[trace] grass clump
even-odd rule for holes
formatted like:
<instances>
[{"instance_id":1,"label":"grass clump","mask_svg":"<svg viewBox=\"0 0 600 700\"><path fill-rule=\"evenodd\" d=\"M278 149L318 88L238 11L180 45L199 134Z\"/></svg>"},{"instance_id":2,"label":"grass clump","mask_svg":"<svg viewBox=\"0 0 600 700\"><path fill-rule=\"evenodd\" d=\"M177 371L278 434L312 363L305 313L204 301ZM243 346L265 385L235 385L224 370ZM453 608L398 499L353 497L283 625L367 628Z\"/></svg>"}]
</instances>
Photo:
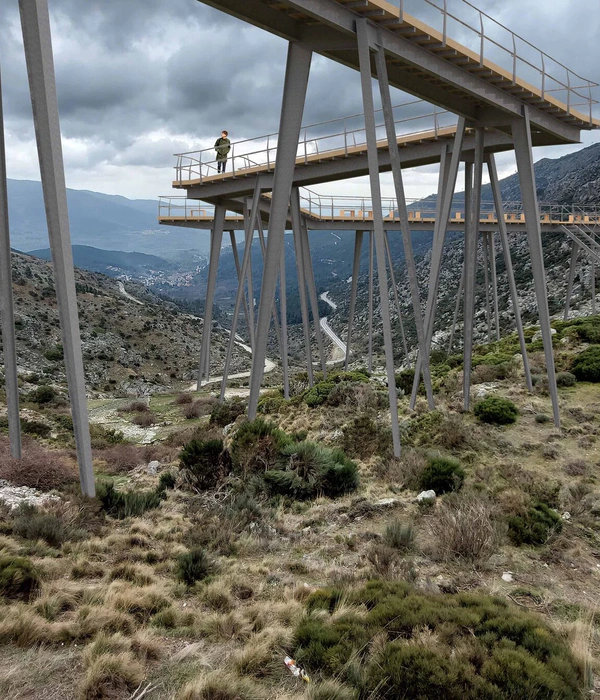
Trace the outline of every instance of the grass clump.
<instances>
[{"instance_id":1,"label":"grass clump","mask_svg":"<svg viewBox=\"0 0 600 700\"><path fill-rule=\"evenodd\" d=\"M223 440L215 439L209 440L193 440L185 445L179 456L181 473L184 480L190 487L199 490L205 490L216 487L227 476L230 466L229 454L224 450Z\"/></svg>"},{"instance_id":2,"label":"grass clump","mask_svg":"<svg viewBox=\"0 0 600 700\"><path fill-rule=\"evenodd\" d=\"M203 678L187 685L177 696L177 700L265 700L267 696L261 688L251 680L243 678L221 671L214 671Z\"/></svg>"},{"instance_id":3,"label":"grass clump","mask_svg":"<svg viewBox=\"0 0 600 700\"><path fill-rule=\"evenodd\" d=\"M103 698L129 697L143 681L145 675L143 667L130 652L122 652L118 653L107 653L98 655L90 662L80 688L80 700L99 700Z\"/></svg>"},{"instance_id":4,"label":"grass clump","mask_svg":"<svg viewBox=\"0 0 600 700\"><path fill-rule=\"evenodd\" d=\"M572 387L576 385L577 381L577 377L570 372L559 372L556 376L557 387L563 388Z\"/></svg>"},{"instance_id":5,"label":"grass clump","mask_svg":"<svg viewBox=\"0 0 600 700\"><path fill-rule=\"evenodd\" d=\"M80 539L85 533L81 530L76 530L55 514L40 512L35 506L28 504L22 504L15 514L12 526L12 530L14 534L25 539L33 541L42 540L52 547L60 548L64 542L74 539Z\"/></svg>"},{"instance_id":6,"label":"grass clump","mask_svg":"<svg viewBox=\"0 0 600 700\"><path fill-rule=\"evenodd\" d=\"M498 700L502 698L560 698L572 700L580 697L585 683L581 668L564 641L541 618L519 609L498 598L477 594L427 594L416 590L404 582L371 581L359 589L344 593L344 610L336 610L335 596L339 597L339 591L320 594L320 611L306 614L296 627L292 653L299 663L328 679L333 679L360 697L376 697L388 700L399 698L442 698L450 700ZM307 608L311 609L312 595L307 602Z\"/></svg>"},{"instance_id":7,"label":"grass clump","mask_svg":"<svg viewBox=\"0 0 600 700\"><path fill-rule=\"evenodd\" d=\"M36 594L39 589L41 579L40 574L29 558L24 557L10 556L0 557L0 596L10 600L21 600L28 601Z\"/></svg>"},{"instance_id":8,"label":"grass clump","mask_svg":"<svg viewBox=\"0 0 600 700\"><path fill-rule=\"evenodd\" d=\"M516 422L518 415L518 410L514 403L508 399L502 397L490 396L475 404L474 413L482 422L499 425L508 425Z\"/></svg>"},{"instance_id":9,"label":"grass clump","mask_svg":"<svg viewBox=\"0 0 600 700\"><path fill-rule=\"evenodd\" d=\"M136 491L122 492L116 490L114 482L110 481L101 481L96 483L96 497L100 502L104 511L109 515L117 519L121 519L138 516L149 510L156 508L160 505L162 498L162 494L158 490L152 491Z\"/></svg>"},{"instance_id":10,"label":"grass clump","mask_svg":"<svg viewBox=\"0 0 600 700\"><path fill-rule=\"evenodd\" d=\"M213 562L203 549L196 547L189 551L180 555L177 560L175 573L177 579L188 586L192 586L197 582L206 578L215 571L215 566Z\"/></svg>"},{"instance_id":11,"label":"grass clump","mask_svg":"<svg viewBox=\"0 0 600 700\"><path fill-rule=\"evenodd\" d=\"M407 552L413 549L415 539L415 529L412 522L403 522L399 520L395 520L387 525L383 534L383 539L386 545L401 552Z\"/></svg>"},{"instance_id":12,"label":"grass clump","mask_svg":"<svg viewBox=\"0 0 600 700\"><path fill-rule=\"evenodd\" d=\"M597 383L600 382L600 345L592 345L578 354L574 359L571 366L571 371L579 381L585 381Z\"/></svg>"},{"instance_id":13,"label":"grass clump","mask_svg":"<svg viewBox=\"0 0 600 700\"><path fill-rule=\"evenodd\" d=\"M438 495L460 490L464 481L465 476L465 472L458 461L452 458L439 455L430 457L420 479L420 488L424 490L433 490Z\"/></svg>"},{"instance_id":14,"label":"grass clump","mask_svg":"<svg viewBox=\"0 0 600 700\"><path fill-rule=\"evenodd\" d=\"M545 544L553 534L559 533L562 529L562 522L560 516L546 504L540 502L529 507L524 513L511 516L508 522L509 529L508 533L511 540L517 547L524 544L538 546Z\"/></svg>"}]
</instances>

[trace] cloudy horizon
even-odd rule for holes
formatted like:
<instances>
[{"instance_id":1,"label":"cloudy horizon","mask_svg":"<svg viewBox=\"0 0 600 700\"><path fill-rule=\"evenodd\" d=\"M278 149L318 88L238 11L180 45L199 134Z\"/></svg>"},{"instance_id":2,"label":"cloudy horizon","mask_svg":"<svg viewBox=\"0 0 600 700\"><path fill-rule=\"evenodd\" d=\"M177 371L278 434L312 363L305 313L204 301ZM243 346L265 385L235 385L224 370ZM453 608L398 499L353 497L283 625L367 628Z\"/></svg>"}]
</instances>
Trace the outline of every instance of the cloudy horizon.
<instances>
[{"instance_id":1,"label":"cloudy horizon","mask_svg":"<svg viewBox=\"0 0 600 700\"><path fill-rule=\"evenodd\" d=\"M49 0L53 38L67 187L153 200L162 194L182 194L171 189L175 153L209 147L224 128L235 141L277 132L287 46L285 41L193 0L88 0L83 11L78 0ZM522 0L483 0L477 5L583 76L600 83L599 13L593 11L598 0L555 0L550 8L546 0L528 0L526 12ZM9 178L40 180L23 52L17 0L4 0L0 10L0 55ZM359 73L316 55L313 62L303 123L310 124L361 112ZM423 197L436 190L437 165L411 170L405 177L408 197ZM534 158L557 157L600 141L600 131L582 133L583 144L535 149ZM368 194L368 179L361 178L348 182L315 187L322 193ZM504 153L498 157L501 177L515 172L513 155ZM382 175L383 194L392 194L391 179ZM395 90L395 102L406 101L406 95Z\"/></svg>"}]
</instances>

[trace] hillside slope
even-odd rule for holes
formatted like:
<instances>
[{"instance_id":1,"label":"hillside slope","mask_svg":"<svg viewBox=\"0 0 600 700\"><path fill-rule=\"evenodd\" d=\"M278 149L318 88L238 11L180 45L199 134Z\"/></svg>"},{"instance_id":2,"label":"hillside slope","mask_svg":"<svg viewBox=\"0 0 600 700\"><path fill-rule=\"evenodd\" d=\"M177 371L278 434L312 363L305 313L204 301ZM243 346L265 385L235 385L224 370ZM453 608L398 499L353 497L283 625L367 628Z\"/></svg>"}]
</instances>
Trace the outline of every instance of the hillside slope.
<instances>
[{"instance_id":1,"label":"hillside slope","mask_svg":"<svg viewBox=\"0 0 600 700\"><path fill-rule=\"evenodd\" d=\"M76 279L85 369L88 387L91 392L149 393L162 391L192 379L196 373L203 324L202 320L182 313L173 305L158 298L141 285L128 282L127 290L133 299L121 293L119 283L106 276L76 269ZM34 257L13 253L13 271L19 368L22 373L61 383L65 381L58 313L51 265ZM217 330L213 346L213 373L218 374L222 365L228 334ZM234 370L247 369L250 355L236 348Z\"/></svg>"}]
</instances>

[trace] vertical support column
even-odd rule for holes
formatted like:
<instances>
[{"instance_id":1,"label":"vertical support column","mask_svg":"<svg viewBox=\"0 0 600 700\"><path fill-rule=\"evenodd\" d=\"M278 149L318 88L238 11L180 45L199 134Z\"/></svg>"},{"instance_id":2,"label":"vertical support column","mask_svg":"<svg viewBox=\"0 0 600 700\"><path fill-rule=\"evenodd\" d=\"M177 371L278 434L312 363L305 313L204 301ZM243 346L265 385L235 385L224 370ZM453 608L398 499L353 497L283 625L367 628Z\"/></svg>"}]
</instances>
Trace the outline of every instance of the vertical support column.
<instances>
[{"instance_id":1,"label":"vertical support column","mask_svg":"<svg viewBox=\"0 0 600 700\"><path fill-rule=\"evenodd\" d=\"M281 324L282 352L282 365L284 392L284 398L288 400L290 396L289 385L288 346L287 317L287 300L286 277L285 239L281 258L280 281L280 302Z\"/></svg>"},{"instance_id":2,"label":"vertical support column","mask_svg":"<svg viewBox=\"0 0 600 700\"><path fill-rule=\"evenodd\" d=\"M238 281L238 285L244 287L245 281L242 277L236 238L235 237L235 230L229 231L232 250ZM247 327L250 328L249 310L247 300L244 293L243 304ZM249 335L249 345L252 349L254 339Z\"/></svg>"},{"instance_id":3,"label":"vertical support column","mask_svg":"<svg viewBox=\"0 0 600 700\"><path fill-rule=\"evenodd\" d=\"M465 274L465 261L463 255L463 262L462 269L456 301L453 319L447 353L451 355L454 343L454 339L460 308L461 300L463 295Z\"/></svg>"},{"instance_id":4,"label":"vertical support column","mask_svg":"<svg viewBox=\"0 0 600 700\"><path fill-rule=\"evenodd\" d=\"M259 219L258 208L261 194L258 185L254 193L253 200L245 202L244 214L245 224L245 245L249 251L249 260L247 270L248 300L249 302L249 334L252 339L251 347L254 348L255 330L255 311L253 285L252 256L252 248L254 237L254 228Z\"/></svg>"},{"instance_id":5,"label":"vertical support column","mask_svg":"<svg viewBox=\"0 0 600 700\"><path fill-rule=\"evenodd\" d=\"M374 234L377 262L377 268L384 341L394 455L399 458L401 451L397 398L391 328L386 263L386 257L378 157L371 71L371 63L369 43L369 27L367 19L357 19L356 24L365 125L373 215Z\"/></svg>"},{"instance_id":6,"label":"vertical support column","mask_svg":"<svg viewBox=\"0 0 600 700\"><path fill-rule=\"evenodd\" d=\"M302 232L299 192L297 188L293 188L291 195L291 207L293 234L295 253L299 296L303 327L309 384L312 388L314 382L311 344L310 323L306 293L305 270L303 256L303 247L301 242Z\"/></svg>"},{"instance_id":7,"label":"vertical support column","mask_svg":"<svg viewBox=\"0 0 600 700\"><path fill-rule=\"evenodd\" d=\"M434 404L429 365L429 353L427 349L425 332L422 313L418 281L415 264L404 189L399 152L393 114L393 108L384 53L380 45L375 55L376 67L390 156L396 198L397 202L408 277L418 342L419 352L422 362L422 370L429 406L433 410Z\"/></svg>"},{"instance_id":8,"label":"vertical support column","mask_svg":"<svg viewBox=\"0 0 600 700\"><path fill-rule=\"evenodd\" d=\"M373 336L373 317L374 295L374 238L373 231L369 231L369 255L368 294L368 355L367 368L369 372L372 372Z\"/></svg>"},{"instance_id":9,"label":"vertical support column","mask_svg":"<svg viewBox=\"0 0 600 700\"><path fill-rule=\"evenodd\" d=\"M489 279L489 240L486 232L482 232L481 239L482 237L482 248L483 256L484 276L485 298L486 310L487 336L488 343L491 343L491 311Z\"/></svg>"},{"instance_id":10,"label":"vertical support column","mask_svg":"<svg viewBox=\"0 0 600 700\"><path fill-rule=\"evenodd\" d=\"M19 5L41 175L53 265L66 368L82 491L86 496L94 497L95 490L87 403L70 233L59 117L56 89L51 34L47 0L20 0Z\"/></svg>"},{"instance_id":11,"label":"vertical support column","mask_svg":"<svg viewBox=\"0 0 600 700\"><path fill-rule=\"evenodd\" d=\"M358 279L360 268L360 258L363 236L363 231L355 231L355 239L353 265L350 302L349 309L346 350L345 369L348 370L350 353L351 341L355 310L358 283Z\"/></svg>"},{"instance_id":12,"label":"vertical support column","mask_svg":"<svg viewBox=\"0 0 600 700\"><path fill-rule=\"evenodd\" d=\"M575 241L572 241L572 247L569 272L566 294L565 298L564 321L568 320L573 289L576 270L576 266L579 250L579 243Z\"/></svg>"},{"instance_id":13,"label":"vertical support column","mask_svg":"<svg viewBox=\"0 0 600 700\"><path fill-rule=\"evenodd\" d=\"M246 233L245 244L240 276L242 283L238 287L232 320L230 334L223 373L223 377L221 385L220 402L224 401L227 382L232 355L235 344L235 339L240 310L245 295L243 282L246 278L248 273L248 269L251 264L251 237L249 243L247 232L249 228L253 232L256 219L258 212L258 206L260 198L260 180L257 180L253 202L249 217L245 221ZM253 355L254 361L254 345L252 345ZM250 310L250 315L252 318L252 310Z\"/></svg>"},{"instance_id":14,"label":"vertical support column","mask_svg":"<svg viewBox=\"0 0 600 700\"><path fill-rule=\"evenodd\" d=\"M436 214L436 223L434 233L434 244L430 269L430 280L424 325L425 331L425 344L427 357L429 357L430 347L433 334L443 250L448 220L450 216L456 181L461 160L466 123L464 118L460 117L458 121L456 134L454 140L450 164L446 167L447 160L444 154L440 166L440 176L438 192L438 198L439 202ZM415 376L410 403L412 409L415 405L423 363L423 359L420 352L415 368Z\"/></svg>"},{"instance_id":15,"label":"vertical support column","mask_svg":"<svg viewBox=\"0 0 600 700\"><path fill-rule=\"evenodd\" d=\"M315 333L321 364L322 371L325 379L327 376L327 367L320 323L320 318L318 306L318 300L315 283L314 272L310 250L308 231L305 221L301 221L301 241L303 249L303 257L307 288L312 311Z\"/></svg>"},{"instance_id":16,"label":"vertical support column","mask_svg":"<svg viewBox=\"0 0 600 700\"><path fill-rule=\"evenodd\" d=\"M293 178L298 143L310 70L312 51L304 45L290 41L288 53L279 131L279 138L275 168L268 241L262 284L254 351L253 355L248 412L250 421L256 418L260 387L262 382L270 321L284 241L284 236Z\"/></svg>"},{"instance_id":17,"label":"vertical support column","mask_svg":"<svg viewBox=\"0 0 600 700\"><path fill-rule=\"evenodd\" d=\"M548 376L548 386L552 401L555 426L560 427L560 416L553 351L551 330L543 255L539 210L537 198L528 107L524 107L524 117L512 123L512 132L527 229L534 281L535 287Z\"/></svg>"},{"instance_id":18,"label":"vertical support column","mask_svg":"<svg viewBox=\"0 0 600 700\"><path fill-rule=\"evenodd\" d=\"M493 197L497 216L503 254L511 298L523 361L527 388L531 392L533 388L521 315L518 291L514 274L508 238L508 233L505 220L500 187L494 154L488 154L487 163Z\"/></svg>"},{"instance_id":19,"label":"vertical support column","mask_svg":"<svg viewBox=\"0 0 600 700\"><path fill-rule=\"evenodd\" d=\"M17 358L12 277L7 181L6 160L4 132L2 86L0 77L0 311L4 370L8 416L10 449L12 457L20 459L22 455L18 385Z\"/></svg>"},{"instance_id":20,"label":"vertical support column","mask_svg":"<svg viewBox=\"0 0 600 700\"><path fill-rule=\"evenodd\" d=\"M397 290L395 274L393 268L393 263L388 234L386 230L385 235L386 254L389 266L390 278L395 305L399 323L404 354L408 364L410 364L409 359L408 348L405 333L400 303Z\"/></svg>"},{"instance_id":21,"label":"vertical support column","mask_svg":"<svg viewBox=\"0 0 600 700\"><path fill-rule=\"evenodd\" d=\"M592 254L591 259L591 309L592 315L596 315L596 279L595 262L595 258ZM593 233L593 237L595 240L595 233Z\"/></svg>"},{"instance_id":22,"label":"vertical support column","mask_svg":"<svg viewBox=\"0 0 600 700\"><path fill-rule=\"evenodd\" d=\"M465 170L467 180L473 172L473 186L471 200L471 208L465 228L465 292L464 307L463 392L463 402L464 410L468 411L470 407L470 393L473 347L475 283L477 260L477 251L481 203L481 192L484 149L485 129L479 126L476 130L475 143L475 161L473 166L467 162Z\"/></svg>"},{"instance_id":23,"label":"vertical support column","mask_svg":"<svg viewBox=\"0 0 600 700\"><path fill-rule=\"evenodd\" d=\"M494 319L496 334L496 341L500 340L499 302L498 295L496 256L494 234L493 232L487 232L488 240L488 245L490 253L490 260L491 278L494 313Z\"/></svg>"},{"instance_id":24,"label":"vertical support column","mask_svg":"<svg viewBox=\"0 0 600 700\"><path fill-rule=\"evenodd\" d=\"M197 386L197 390L200 390L204 376L208 381L210 372L210 345L212 329L212 315L217 276L225 217L225 209L220 206L216 206L215 211L211 241L207 289L205 300L204 318Z\"/></svg>"}]
</instances>

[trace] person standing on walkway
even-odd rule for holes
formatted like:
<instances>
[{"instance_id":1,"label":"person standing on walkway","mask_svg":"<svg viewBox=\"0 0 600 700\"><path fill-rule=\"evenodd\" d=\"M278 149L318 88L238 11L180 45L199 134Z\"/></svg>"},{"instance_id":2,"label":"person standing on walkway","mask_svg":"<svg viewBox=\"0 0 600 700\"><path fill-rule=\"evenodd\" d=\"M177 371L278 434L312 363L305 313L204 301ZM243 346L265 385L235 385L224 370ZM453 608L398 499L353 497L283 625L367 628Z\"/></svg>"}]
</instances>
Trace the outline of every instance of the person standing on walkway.
<instances>
[{"instance_id":1,"label":"person standing on walkway","mask_svg":"<svg viewBox=\"0 0 600 700\"><path fill-rule=\"evenodd\" d=\"M217 165L218 173L225 173L228 153L229 153L231 148L230 141L228 138L228 132L224 130L215 143L215 150L217 154L216 161L217 159Z\"/></svg>"}]
</instances>

